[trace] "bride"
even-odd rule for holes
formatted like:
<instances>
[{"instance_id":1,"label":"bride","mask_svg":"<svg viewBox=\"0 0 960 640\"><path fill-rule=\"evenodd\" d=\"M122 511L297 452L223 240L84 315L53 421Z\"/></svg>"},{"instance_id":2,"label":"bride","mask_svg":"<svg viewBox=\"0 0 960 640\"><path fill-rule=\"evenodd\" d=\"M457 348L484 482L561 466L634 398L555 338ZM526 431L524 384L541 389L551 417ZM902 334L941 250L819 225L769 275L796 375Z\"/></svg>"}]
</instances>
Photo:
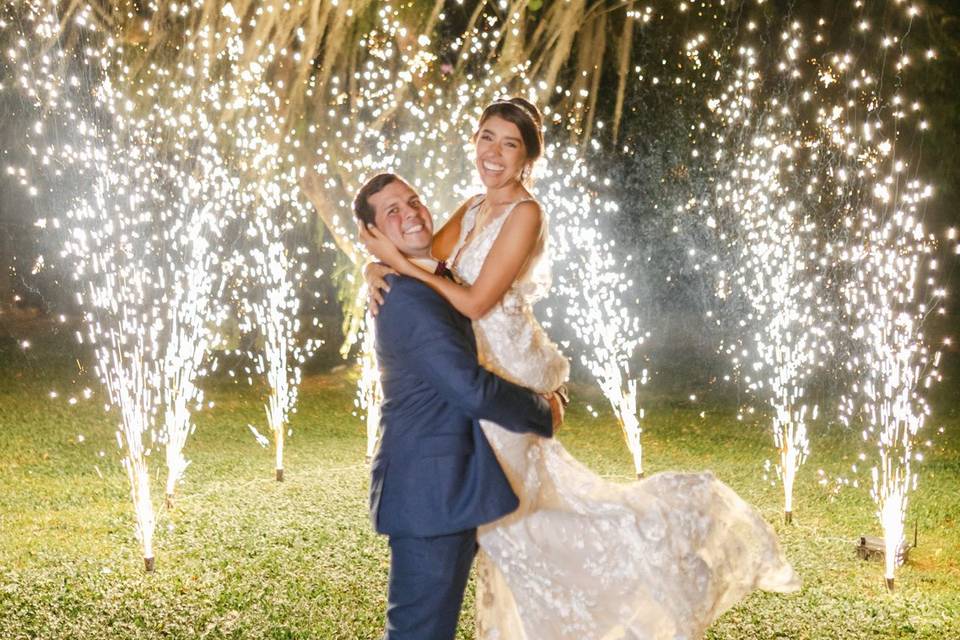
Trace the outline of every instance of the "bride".
<instances>
[{"instance_id":1,"label":"bride","mask_svg":"<svg viewBox=\"0 0 960 640\"><path fill-rule=\"evenodd\" d=\"M557 440L515 433L483 420L481 426L520 501L519 510L478 530L477 636L483 640L640 639L697 638L725 610L757 588L785 593L799 588L799 580L782 554L772 528L731 489L708 473L663 473L625 485L604 480L573 458ZM506 379L545 394L563 386L569 373L568 362L535 319L531 305L546 292L546 222L544 212L527 187L532 167L543 151L542 120L536 106L521 98L494 101L482 113L474 139L476 169L486 192L466 200L434 238L433 256L449 265L458 282L422 270L408 260L374 227L360 231L367 249L396 272L422 280L442 295L473 322L482 365ZM388 290L382 277L392 269L372 264L366 276L375 289Z\"/></svg>"}]
</instances>

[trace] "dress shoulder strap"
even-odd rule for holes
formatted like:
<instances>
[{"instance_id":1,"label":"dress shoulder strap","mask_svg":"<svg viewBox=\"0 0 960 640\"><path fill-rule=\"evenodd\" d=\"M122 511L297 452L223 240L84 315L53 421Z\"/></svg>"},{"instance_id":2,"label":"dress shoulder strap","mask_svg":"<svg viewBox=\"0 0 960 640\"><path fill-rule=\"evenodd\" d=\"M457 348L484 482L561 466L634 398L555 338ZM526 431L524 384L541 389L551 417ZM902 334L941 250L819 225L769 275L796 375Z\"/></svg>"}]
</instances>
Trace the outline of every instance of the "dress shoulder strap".
<instances>
[{"instance_id":1,"label":"dress shoulder strap","mask_svg":"<svg viewBox=\"0 0 960 640\"><path fill-rule=\"evenodd\" d=\"M528 202L532 202L539 205L538 201L532 197L520 199L510 204L506 211L500 216L503 218L507 218L515 209L517 205Z\"/></svg>"},{"instance_id":2,"label":"dress shoulder strap","mask_svg":"<svg viewBox=\"0 0 960 640\"><path fill-rule=\"evenodd\" d=\"M481 193L482 194L477 194L472 197L472 200L467 210L474 209L478 209L485 199L485 195Z\"/></svg>"}]
</instances>

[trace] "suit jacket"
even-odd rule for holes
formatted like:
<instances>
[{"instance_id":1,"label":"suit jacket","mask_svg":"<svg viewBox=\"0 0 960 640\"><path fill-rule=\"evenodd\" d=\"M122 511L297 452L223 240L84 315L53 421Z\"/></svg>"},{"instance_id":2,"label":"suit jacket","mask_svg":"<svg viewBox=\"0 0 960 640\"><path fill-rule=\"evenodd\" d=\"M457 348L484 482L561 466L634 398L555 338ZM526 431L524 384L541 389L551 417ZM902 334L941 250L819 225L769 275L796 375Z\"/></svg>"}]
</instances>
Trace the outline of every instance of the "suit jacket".
<instances>
[{"instance_id":1,"label":"suit jacket","mask_svg":"<svg viewBox=\"0 0 960 640\"><path fill-rule=\"evenodd\" d=\"M552 419L549 403L537 394L497 377L479 365L471 322L431 288L415 279L401 276L392 281L389 298L376 317L376 347L383 391L380 446L372 462L370 496L371 517L377 532L393 536L429 537L464 531L499 518L515 510L519 503L477 421L487 419L511 430L552 437Z\"/></svg>"}]
</instances>

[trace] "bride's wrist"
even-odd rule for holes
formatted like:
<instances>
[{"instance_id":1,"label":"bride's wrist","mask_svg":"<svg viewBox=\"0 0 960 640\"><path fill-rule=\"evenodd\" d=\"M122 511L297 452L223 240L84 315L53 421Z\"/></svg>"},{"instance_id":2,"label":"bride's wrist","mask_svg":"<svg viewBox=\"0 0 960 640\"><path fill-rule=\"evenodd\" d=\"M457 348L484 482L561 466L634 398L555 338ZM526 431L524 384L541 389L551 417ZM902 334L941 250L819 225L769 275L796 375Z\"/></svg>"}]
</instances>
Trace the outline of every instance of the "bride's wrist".
<instances>
[{"instance_id":1,"label":"bride's wrist","mask_svg":"<svg viewBox=\"0 0 960 640\"><path fill-rule=\"evenodd\" d=\"M397 271L402 275L417 278L419 279L420 274L424 271L419 268L408 258L404 258L399 265L400 267Z\"/></svg>"}]
</instances>

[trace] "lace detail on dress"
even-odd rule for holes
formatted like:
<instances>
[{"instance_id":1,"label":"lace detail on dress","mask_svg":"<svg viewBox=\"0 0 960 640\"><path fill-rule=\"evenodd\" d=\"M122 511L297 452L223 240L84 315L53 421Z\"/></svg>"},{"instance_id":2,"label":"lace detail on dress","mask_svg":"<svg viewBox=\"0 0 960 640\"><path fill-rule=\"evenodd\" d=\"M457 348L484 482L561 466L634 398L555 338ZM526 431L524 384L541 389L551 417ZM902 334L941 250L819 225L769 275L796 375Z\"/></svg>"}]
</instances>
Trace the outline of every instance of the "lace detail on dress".
<instances>
[{"instance_id":1,"label":"lace detail on dress","mask_svg":"<svg viewBox=\"0 0 960 640\"><path fill-rule=\"evenodd\" d=\"M515 283L487 315L475 322L476 333L481 364L504 378L543 393L552 391L565 382L569 374L569 363L536 320L532 307L535 300L543 296L549 288L549 261L545 259L546 240L542 240ZM475 227L482 196L478 196L465 213L461 225L459 238L450 254L454 261L451 268L461 281L474 283L479 275L486 257L496 240L504 224L520 200L511 204L506 211L474 234L469 243L465 245L466 240ZM541 231L542 238L546 238L547 232L545 223Z\"/></svg>"},{"instance_id":2,"label":"lace detail on dress","mask_svg":"<svg viewBox=\"0 0 960 640\"><path fill-rule=\"evenodd\" d=\"M799 580L782 555L771 527L747 504L711 474L664 473L626 485L605 481L574 459L557 440L512 432L483 420L481 426L521 503L516 512L480 528L477 568L477 637L481 640L601 640L628 639L674 640L698 638L715 618L755 588L788 592L799 587ZM531 285L530 275L546 255L540 250L514 286L486 316L474 323L481 362L489 369L514 382L542 392L551 391L567 379L569 364L533 316L532 304L537 285ZM455 273L464 281L473 284L510 210L465 241L476 222L478 199L464 215L460 238L451 255L456 256Z\"/></svg>"}]
</instances>

